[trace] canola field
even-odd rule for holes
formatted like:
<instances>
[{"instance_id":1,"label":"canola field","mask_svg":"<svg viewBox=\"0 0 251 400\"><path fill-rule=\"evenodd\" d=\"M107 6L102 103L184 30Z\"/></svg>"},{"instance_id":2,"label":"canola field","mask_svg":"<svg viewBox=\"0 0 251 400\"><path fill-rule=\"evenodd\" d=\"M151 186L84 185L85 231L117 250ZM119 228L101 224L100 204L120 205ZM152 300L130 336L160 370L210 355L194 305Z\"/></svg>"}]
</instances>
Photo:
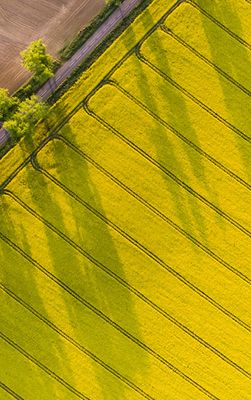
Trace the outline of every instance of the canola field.
<instances>
[{"instance_id":1,"label":"canola field","mask_svg":"<svg viewBox=\"0 0 251 400\"><path fill-rule=\"evenodd\" d=\"M13 150L0 164L2 177L0 203L1 325L1 399L48 400L94 399L99 400L205 400L247 400L251 398L251 312L251 243L250 239L251 223L251 134L251 2L247 0L216 0L178 1L154 0L51 110L46 126L48 131L44 139L37 138L32 145Z\"/></svg>"}]
</instances>

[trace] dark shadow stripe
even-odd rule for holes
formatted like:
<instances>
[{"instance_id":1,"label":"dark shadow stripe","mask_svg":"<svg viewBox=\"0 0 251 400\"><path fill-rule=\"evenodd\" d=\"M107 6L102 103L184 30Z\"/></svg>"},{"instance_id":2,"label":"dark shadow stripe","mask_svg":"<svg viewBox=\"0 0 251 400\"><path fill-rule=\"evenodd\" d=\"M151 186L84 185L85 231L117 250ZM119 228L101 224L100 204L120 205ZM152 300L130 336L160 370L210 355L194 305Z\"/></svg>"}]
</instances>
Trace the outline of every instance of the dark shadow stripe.
<instances>
[{"instance_id":1,"label":"dark shadow stripe","mask_svg":"<svg viewBox=\"0 0 251 400\"><path fill-rule=\"evenodd\" d=\"M169 76L145 57L140 51L140 47L138 47L135 53L138 59L142 62L147 65L156 73L178 90L184 95L190 99L199 106L221 123L230 129L237 134L241 138L251 144L251 138L247 134L243 132L225 119L192 94L186 89Z\"/></svg>"},{"instance_id":2,"label":"dark shadow stripe","mask_svg":"<svg viewBox=\"0 0 251 400\"><path fill-rule=\"evenodd\" d=\"M83 394L77 390L63 379L35 358L30 354L4 334L0 331L0 337L7 343L26 358L27 359L37 366L52 378L58 382L75 395L79 398L85 400L91 400Z\"/></svg>"},{"instance_id":3,"label":"dark shadow stripe","mask_svg":"<svg viewBox=\"0 0 251 400\"><path fill-rule=\"evenodd\" d=\"M63 282L61 281L34 260L20 249L17 245L12 242L0 232L0 238L3 240L27 259L40 270L42 271L55 282L70 294L87 308L117 330L119 332L137 345L164 365L196 388L203 393L214 400L220 400L195 381L181 371L161 356L156 352L129 333L124 329L113 321L103 313L84 299ZM151 400L155 400L154 399L150 397Z\"/></svg>"},{"instance_id":4,"label":"dark shadow stripe","mask_svg":"<svg viewBox=\"0 0 251 400\"><path fill-rule=\"evenodd\" d=\"M180 44L187 49L193 54L219 73L221 75L234 85L244 93L250 97L251 97L251 93L250 90L245 87L237 81L226 72L221 69L221 68L211 61L206 57L176 34L174 31L167 27L163 24L160 28L163 32L167 34Z\"/></svg>"},{"instance_id":5,"label":"dark shadow stripe","mask_svg":"<svg viewBox=\"0 0 251 400\"><path fill-rule=\"evenodd\" d=\"M225 219L234 226L240 231L249 237L251 237L251 232L240 224L226 213L217 207L212 203L193 189L187 184L179 178L173 173L160 163L154 159L147 153L120 133L120 132L89 108L88 102L91 96L90 96L84 104L84 108L88 114L92 116L99 122L104 126L110 130L119 137L126 143L163 172L180 186L184 188L184 189ZM120 88L123 92L125 90ZM164 121L163 124L165 126Z\"/></svg>"},{"instance_id":6,"label":"dark shadow stripe","mask_svg":"<svg viewBox=\"0 0 251 400\"><path fill-rule=\"evenodd\" d=\"M225 31L236 40L244 46L250 50L251 50L251 45L240 37L237 34L232 31L222 23L215 18L200 6L192 0L186 0L186 2L190 4L195 8L198 10L215 24ZM248 0L245 1L249 2Z\"/></svg>"},{"instance_id":7,"label":"dark shadow stripe","mask_svg":"<svg viewBox=\"0 0 251 400\"><path fill-rule=\"evenodd\" d=\"M97 363L102 367L132 389L138 393L146 399L153 400L153 398L141 389L135 384L126 378L103 361L75 340L70 336L68 335L40 313L18 296L12 291L4 285L0 283L1 289L12 298L31 313L42 322L57 333L76 348L88 357Z\"/></svg>"},{"instance_id":8,"label":"dark shadow stripe","mask_svg":"<svg viewBox=\"0 0 251 400\"><path fill-rule=\"evenodd\" d=\"M198 288L158 257L153 253L143 246L137 241L132 238L127 234L119 228L118 232L116 225L112 224L108 226L110 226L119 233L131 243L159 265L195 292L205 299L214 306L221 311L230 318L247 330L251 332L251 328L245 323L237 317L223 307L209 296L203 291ZM59 230L52 224L39 215L26 204L22 201L15 195L8 191L8 195L14 199L18 204L36 218L53 231L64 240L71 246L81 254L91 261L97 262L92 256L83 249L67 236ZM94 209L73 194L68 189L63 187L63 189L67 191L69 195L73 197L97 216L106 223L109 224L109 222L106 217L103 216Z\"/></svg>"}]
</instances>

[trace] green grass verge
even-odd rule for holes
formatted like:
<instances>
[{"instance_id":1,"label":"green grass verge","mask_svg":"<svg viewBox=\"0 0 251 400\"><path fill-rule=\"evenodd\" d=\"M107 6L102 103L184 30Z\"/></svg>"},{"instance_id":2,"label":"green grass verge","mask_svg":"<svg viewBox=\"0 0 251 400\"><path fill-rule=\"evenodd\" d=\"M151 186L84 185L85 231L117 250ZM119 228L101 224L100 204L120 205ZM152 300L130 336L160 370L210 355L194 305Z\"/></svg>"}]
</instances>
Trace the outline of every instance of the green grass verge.
<instances>
[{"instance_id":1,"label":"green grass verge","mask_svg":"<svg viewBox=\"0 0 251 400\"><path fill-rule=\"evenodd\" d=\"M250 297L250 169L249 102L248 93L249 77L245 78L250 62L246 45L234 36L247 40L246 34L234 28L229 11L232 7L244 27L249 14L242 0L228 2L224 29L211 20L202 10L189 3L182 4L166 17L173 1L154 0L91 66L51 109L46 121L38 125L32 137L23 139L10 154L0 161L2 192L0 199L0 244L2 304L1 322L5 367L1 369L1 380L15 393L27 400L40 396L42 400L81 399L119 400L162 399L187 400L248 399L250 391L250 362L249 329L251 322L249 309ZM235 57L227 59L228 49ZM244 69L237 69L242 58ZM210 10L211 15L217 16L219 11ZM222 38L215 45L215 37Z\"/></svg>"},{"instance_id":2,"label":"green grass verge","mask_svg":"<svg viewBox=\"0 0 251 400\"><path fill-rule=\"evenodd\" d=\"M117 8L116 0L110 0L105 6L101 13L96 16L87 27L77 33L77 34L71 42L66 44L59 52L60 58L63 61L68 60L91 36L103 23Z\"/></svg>"}]
</instances>

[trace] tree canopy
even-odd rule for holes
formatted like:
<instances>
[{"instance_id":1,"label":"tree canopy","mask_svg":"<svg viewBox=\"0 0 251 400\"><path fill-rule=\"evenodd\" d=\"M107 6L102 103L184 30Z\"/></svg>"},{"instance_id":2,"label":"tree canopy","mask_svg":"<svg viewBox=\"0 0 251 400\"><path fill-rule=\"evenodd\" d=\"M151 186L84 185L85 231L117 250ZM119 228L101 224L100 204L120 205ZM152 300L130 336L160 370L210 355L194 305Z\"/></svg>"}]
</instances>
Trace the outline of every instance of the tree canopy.
<instances>
[{"instance_id":1,"label":"tree canopy","mask_svg":"<svg viewBox=\"0 0 251 400\"><path fill-rule=\"evenodd\" d=\"M45 44L43 43L42 39L38 39L38 40L31 42L27 49L26 49L20 53L22 59L22 63L25 68L29 71L36 75L40 74L47 75L47 77L52 76L53 64L53 60L52 56L47 53Z\"/></svg>"},{"instance_id":2,"label":"tree canopy","mask_svg":"<svg viewBox=\"0 0 251 400\"><path fill-rule=\"evenodd\" d=\"M2 88L0 88L0 121L5 120L9 117L11 109L12 111L14 107L14 106L18 104L18 99L14 97L9 96L9 94L8 89Z\"/></svg>"},{"instance_id":3,"label":"tree canopy","mask_svg":"<svg viewBox=\"0 0 251 400\"><path fill-rule=\"evenodd\" d=\"M24 101L19 105L17 110L12 116L9 120L4 123L4 128L10 132L11 132L14 137L18 138L26 134L31 133L36 123L46 115L48 108L44 103L40 102L37 96L34 95Z\"/></svg>"}]
</instances>

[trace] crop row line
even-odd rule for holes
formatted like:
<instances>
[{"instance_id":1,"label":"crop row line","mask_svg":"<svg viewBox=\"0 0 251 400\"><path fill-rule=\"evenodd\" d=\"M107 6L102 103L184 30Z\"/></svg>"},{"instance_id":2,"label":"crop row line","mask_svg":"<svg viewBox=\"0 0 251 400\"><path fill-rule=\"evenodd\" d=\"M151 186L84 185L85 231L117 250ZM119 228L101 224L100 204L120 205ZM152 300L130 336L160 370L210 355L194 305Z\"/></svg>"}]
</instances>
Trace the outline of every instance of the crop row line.
<instances>
[{"instance_id":1,"label":"crop row line","mask_svg":"<svg viewBox=\"0 0 251 400\"><path fill-rule=\"evenodd\" d=\"M179 43L184 47L186 48L193 54L219 73L221 75L234 85L244 93L248 95L250 98L251 94L250 90L245 87L214 63L185 41L172 30L163 24L160 28L163 32L167 34Z\"/></svg>"},{"instance_id":2,"label":"crop row line","mask_svg":"<svg viewBox=\"0 0 251 400\"><path fill-rule=\"evenodd\" d=\"M206 389L181 371L159 354L137 338L128 332L122 327L90 303L77 293L71 288L62 281L48 271L44 267L39 264L39 269L48 276L52 278L54 282L58 284L72 296L88 309L107 323L120 333L149 354L162 364L171 370L210 398L215 400L219 400L219 399L206 390ZM76 244L64 234L51 224L39 215L33 210L19 199L12 193L8 191L6 194L13 198L16 202L29 212L50 229L62 237L76 249L77 249L80 254L87 254L81 247ZM0 237L4 239L7 243L19 247L15 245L0 232ZM29 259L33 261L32 264L38 266L37 262L20 249L23 254L25 254L25 258L29 257ZM93 257L87 256L88 260Z\"/></svg>"},{"instance_id":3,"label":"crop row line","mask_svg":"<svg viewBox=\"0 0 251 400\"><path fill-rule=\"evenodd\" d=\"M97 217L114 230L150 258L178 279L187 285L191 289L208 301L236 322L249 331L251 330L251 328L244 322L223 307L204 292L198 288L185 278L179 273L138 241L131 236L88 203L82 199L54 177L45 170L40 167L37 162L33 162L33 167L42 173L59 187L86 208ZM81 252L89 258L90 256L88 253L71 239L52 224L39 215L25 203L15 195L9 191L4 192L12 197L24 208L34 216L43 222L47 226L49 227L81 253Z\"/></svg>"},{"instance_id":4,"label":"crop row line","mask_svg":"<svg viewBox=\"0 0 251 400\"><path fill-rule=\"evenodd\" d=\"M209 19L215 24L225 31L236 40L242 44L244 46L250 50L251 50L251 45L235 33L232 31L226 26L215 18L209 13L192 0L186 0L186 2L190 4ZM246 1L250 2L247 0L246 0Z\"/></svg>"},{"instance_id":5,"label":"crop row line","mask_svg":"<svg viewBox=\"0 0 251 400\"><path fill-rule=\"evenodd\" d=\"M128 145L135 150L142 156L168 176L180 186L182 187L196 198L213 210L240 231L250 238L251 232L240 224L226 213L217 207L203 196L197 192L187 184L179 178L171 171L169 170L163 165L152 157L142 149L123 135L109 123L99 116L92 110L90 108L88 103L92 94L86 99L86 100L83 106L86 112L91 115L104 126L114 133L118 137L122 139Z\"/></svg>"},{"instance_id":6,"label":"crop row line","mask_svg":"<svg viewBox=\"0 0 251 400\"><path fill-rule=\"evenodd\" d=\"M20 353L26 358L34 364L36 365L48 375L65 387L79 398L85 400L90 400L90 399L80 392L58 375L47 367L47 366L43 364L11 339L7 336L4 333L0 332L0 338L3 340Z\"/></svg>"},{"instance_id":7,"label":"crop row line","mask_svg":"<svg viewBox=\"0 0 251 400\"><path fill-rule=\"evenodd\" d=\"M23 254L22 254L23 256L25 255ZM32 261L30 260L29 260L30 262ZM149 398L151 397L146 397ZM68 119L69 119L69 118L68 117ZM21 249L20 248L20 250L21 250ZM26 256L26 258L27 258L27 257ZM19 398L19 397L18 396L18 398Z\"/></svg>"},{"instance_id":8,"label":"crop row line","mask_svg":"<svg viewBox=\"0 0 251 400\"><path fill-rule=\"evenodd\" d=\"M142 109L149 115L156 120L163 126L172 132L176 136L191 147L200 154L217 167L239 183L249 190L251 190L251 185L233 172L213 157L202 149L171 125L160 117L160 116L151 110L141 101L121 86L117 81L113 80L109 80L104 83L112 85L115 87L122 93L130 100L136 104Z\"/></svg>"},{"instance_id":9,"label":"crop row line","mask_svg":"<svg viewBox=\"0 0 251 400\"><path fill-rule=\"evenodd\" d=\"M152 33L166 21L167 17L171 15L181 4L189 1L187 0L179 0L150 28L139 42L131 49L112 67L110 71L104 79L108 78L119 68L120 68L130 55L132 55L138 45L148 38ZM80 108L83 100L80 100L74 109L68 114L62 118L61 117L60 123L53 127L48 126L48 135L54 134L54 133L59 131L72 117ZM0 195L4 189L15 177L29 162L32 154L38 150L36 148L33 153L25 159L13 172L0 186ZM223 29L237 40L240 39L239 37L225 27L224 29L224 25L218 22L218 25ZM42 147L46 144L47 138L41 142L38 147ZM204 11L197 6L191 1L190 3L199 10ZM212 20L217 22L217 20L205 12ZM99 89L100 83L96 84L96 89Z\"/></svg>"},{"instance_id":10,"label":"crop row line","mask_svg":"<svg viewBox=\"0 0 251 400\"><path fill-rule=\"evenodd\" d=\"M67 115L61 116L60 122L54 126L50 126L47 119L44 120L46 127L48 131L48 135L49 137L55 133L61 130L62 128L75 114L81 108L83 99L81 99L77 105ZM43 140L33 152L15 169L5 181L0 184L0 195L6 187L16 176L30 161L33 154L37 152L39 148L45 147L47 140L48 142L48 137ZM185 0L177 0L175 4L167 11L160 18L146 33L143 37L139 42L145 38L149 37L151 33L165 21L169 15L171 15L173 11L181 5ZM134 53L135 49L133 46L120 60L119 59L111 69L107 75L107 77L109 76L122 66L124 62L128 59L128 57ZM100 82L96 85L96 89L100 87Z\"/></svg>"},{"instance_id":11,"label":"crop row line","mask_svg":"<svg viewBox=\"0 0 251 400\"><path fill-rule=\"evenodd\" d=\"M248 376L251 375L244 370L237 364L231 360L222 353L201 338L182 324L160 307L140 292L117 275L111 272L109 268L101 264L98 265L95 259L95 265L102 269L105 272L125 287L132 292L138 297L164 316L181 329L207 348L214 352L218 356L230 364L241 372ZM109 173L88 156L87 156L71 143L63 137L57 136L54 138L62 140L70 147L87 161L93 165L104 174L141 202L143 204L160 216L164 221L169 222L169 219L148 203L143 199L128 188L116 178L111 174ZM42 172L49 179L59 186L65 191L72 197L86 207L86 203L75 194L63 185L57 180L40 167L38 165L37 161L32 163L34 167ZM87 207L93 213L93 208ZM173 227L176 224L171 223ZM93 259L91 259L91 260L93 264ZM177 231L177 225L176 228Z\"/></svg>"},{"instance_id":12,"label":"crop row line","mask_svg":"<svg viewBox=\"0 0 251 400\"><path fill-rule=\"evenodd\" d=\"M9 394L14 398L18 400L24 400L24 398L20 396L20 395L15 392L10 388L2 382L0 382L0 388Z\"/></svg>"},{"instance_id":13,"label":"crop row line","mask_svg":"<svg viewBox=\"0 0 251 400\"><path fill-rule=\"evenodd\" d=\"M196 97L186 89L169 76L163 71L146 58L141 52L138 45L135 52L137 58L142 62L150 67L156 73L186 96L212 116L224 125L230 129L243 139L249 143L251 143L251 138L244 132L243 132L238 128L217 113Z\"/></svg>"},{"instance_id":14,"label":"crop row line","mask_svg":"<svg viewBox=\"0 0 251 400\"><path fill-rule=\"evenodd\" d=\"M187 231L177 224L170 218L150 203L147 200L131 189L111 173L109 172L89 156L73 144L67 139L63 136L59 135L55 135L53 138L61 140L69 147L77 153L102 173L134 198L159 217L165 222L166 222L185 237L192 242L225 268L229 270L247 283L251 285L251 280L247 276L243 274L236 268L228 263L206 246L197 239L187 232Z\"/></svg>"},{"instance_id":15,"label":"crop row line","mask_svg":"<svg viewBox=\"0 0 251 400\"><path fill-rule=\"evenodd\" d=\"M151 300L141 292L129 284L116 274L112 273L109 268L102 266L102 269L109 275L150 306L152 308L166 318L175 325L212 352L247 376L250 377L251 375L236 363L231 360L213 346L208 343L188 328L166 311ZM89 163L99 170L102 174L106 176L115 183L149 209L156 215L169 224L180 233L181 233L199 247L210 254L209 249L205 250L205 246L201 245L198 241L189 235L181 228L166 216L149 203L144 199L129 188L110 173L98 164L90 157L88 156L63 137L58 136L54 138L61 140L74 151ZM219 261L217 255L214 259L224 265L224 260ZM67 188L67 193L72 196L72 192ZM51 179L51 175L47 178ZM76 193L74 197L76 200ZM58 181L54 183L58 184ZM77 199L78 203L79 199Z\"/></svg>"},{"instance_id":16,"label":"crop row line","mask_svg":"<svg viewBox=\"0 0 251 400\"><path fill-rule=\"evenodd\" d=\"M0 284L1 289L13 299L51 329L53 330L85 355L90 358L117 378L132 389L137 392L145 398L150 400L154 400L151 396L146 393L135 384L131 381L122 375L116 370L110 366L70 336L61 329L50 320L45 317L38 311L33 307L22 299L15 293L3 284Z\"/></svg>"}]
</instances>

